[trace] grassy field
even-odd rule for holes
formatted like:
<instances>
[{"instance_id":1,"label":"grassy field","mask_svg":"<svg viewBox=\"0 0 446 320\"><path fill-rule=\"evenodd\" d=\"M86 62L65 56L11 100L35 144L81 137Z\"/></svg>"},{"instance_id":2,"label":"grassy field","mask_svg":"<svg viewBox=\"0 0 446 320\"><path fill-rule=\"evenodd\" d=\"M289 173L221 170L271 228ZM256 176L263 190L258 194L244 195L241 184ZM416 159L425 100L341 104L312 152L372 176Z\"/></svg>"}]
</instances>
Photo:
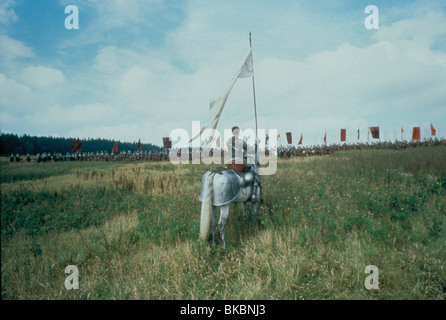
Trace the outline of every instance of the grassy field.
<instances>
[{"instance_id":1,"label":"grassy field","mask_svg":"<svg viewBox=\"0 0 446 320\"><path fill-rule=\"evenodd\" d=\"M135 163L75 162L61 163L9 163L5 157L1 162L1 299L316 299L446 299L446 147L427 147L400 151L380 150L339 152L331 156L279 160L277 174L262 178L264 202L255 218L242 216L241 207L233 207L226 228L227 249L212 247L198 240L200 209L198 198L202 175L211 166L145 162ZM79 289L67 290L64 285L67 265L75 265L79 271ZM369 276L364 269L369 265L375 265L379 271L379 289L366 289L364 281Z\"/></svg>"}]
</instances>

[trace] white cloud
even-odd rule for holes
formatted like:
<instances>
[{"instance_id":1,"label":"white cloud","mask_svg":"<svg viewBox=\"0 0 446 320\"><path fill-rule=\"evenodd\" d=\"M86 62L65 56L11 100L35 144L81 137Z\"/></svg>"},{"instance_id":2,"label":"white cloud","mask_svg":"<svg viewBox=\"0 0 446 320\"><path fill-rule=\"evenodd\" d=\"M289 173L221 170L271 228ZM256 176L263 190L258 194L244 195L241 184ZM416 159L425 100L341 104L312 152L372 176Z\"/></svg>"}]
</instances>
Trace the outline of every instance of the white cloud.
<instances>
[{"instance_id":1,"label":"white cloud","mask_svg":"<svg viewBox=\"0 0 446 320\"><path fill-rule=\"evenodd\" d=\"M7 25L13 22L17 21L18 17L17 16L12 8L14 1L12 0L2 0L2 2L0 2L0 24Z\"/></svg>"},{"instance_id":2,"label":"white cloud","mask_svg":"<svg viewBox=\"0 0 446 320\"><path fill-rule=\"evenodd\" d=\"M409 19L404 19L391 24L390 26L382 26L379 31L376 33L374 38L380 41L396 42L409 41L414 44L427 47L431 45L436 41L438 37L445 34L446 26L446 18L443 12L433 12L431 11L421 17Z\"/></svg>"},{"instance_id":3,"label":"white cloud","mask_svg":"<svg viewBox=\"0 0 446 320\"><path fill-rule=\"evenodd\" d=\"M99 103L92 103L94 104L61 106L62 105L51 105L35 109L31 109L21 117L22 121L20 125L29 128L36 132L43 134L50 129L54 132L62 132L67 135L67 132L73 133L77 136L86 138L89 132L84 131L84 127L95 127L99 132L103 126L107 126L114 123L118 123L119 119L112 106Z\"/></svg>"},{"instance_id":4,"label":"white cloud","mask_svg":"<svg viewBox=\"0 0 446 320\"><path fill-rule=\"evenodd\" d=\"M30 66L23 69L19 77L23 83L27 84L28 86L33 87L38 89L47 88L51 86L55 89L54 86L59 85L64 82L64 77L63 73L59 70L42 66Z\"/></svg>"},{"instance_id":5,"label":"white cloud","mask_svg":"<svg viewBox=\"0 0 446 320\"><path fill-rule=\"evenodd\" d=\"M105 27L111 29L124 26L125 27L139 25L142 23L151 23L150 19L147 19L146 15L160 10L163 1L159 0L154 0L150 1L140 0L129 1L125 0L111 0L111 1L95 3L97 9L101 14L101 24Z\"/></svg>"},{"instance_id":6,"label":"white cloud","mask_svg":"<svg viewBox=\"0 0 446 320\"><path fill-rule=\"evenodd\" d=\"M29 87L19 83L12 79L7 78L5 75L0 73L0 108L8 111L12 113L21 112L26 111L28 107L33 101L34 95L32 91Z\"/></svg>"},{"instance_id":7,"label":"white cloud","mask_svg":"<svg viewBox=\"0 0 446 320\"><path fill-rule=\"evenodd\" d=\"M11 38L5 35L0 35L0 62L9 62L16 58L28 58L33 56L33 52L32 49L25 45L21 42Z\"/></svg>"}]
</instances>

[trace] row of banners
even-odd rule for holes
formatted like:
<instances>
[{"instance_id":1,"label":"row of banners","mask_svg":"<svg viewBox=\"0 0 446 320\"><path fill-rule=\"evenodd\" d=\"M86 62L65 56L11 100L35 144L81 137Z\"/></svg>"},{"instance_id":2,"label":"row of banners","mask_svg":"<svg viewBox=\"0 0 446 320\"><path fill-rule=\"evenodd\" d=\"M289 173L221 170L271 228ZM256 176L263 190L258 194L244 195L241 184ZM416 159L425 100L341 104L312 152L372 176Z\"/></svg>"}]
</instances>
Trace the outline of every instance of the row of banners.
<instances>
[{"instance_id":1,"label":"row of banners","mask_svg":"<svg viewBox=\"0 0 446 320\"><path fill-rule=\"evenodd\" d=\"M375 126L373 127L369 127L370 133L373 139L380 139L380 131L379 126ZM415 141L419 141L420 139L420 127L413 127L412 132L412 140ZM346 129L340 129L340 141L342 142L346 142ZM288 144L292 144L292 133L287 131L286 135ZM436 134L436 130L432 124L430 124L431 130L431 136L435 136ZM303 138L303 134L302 133L299 141L297 145L301 145L302 143ZM326 132L324 135L324 143L327 144L326 136ZM401 137L403 137L404 131L402 127L401 130ZM359 133L360 133L359 129L357 130L358 136L358 141L360 138ZM266 140L265 145L267 142Z\"/></svg>"},{"instance_id":2,"label":"row of banners","mask_svg":"<svg viewBox=\"0 0 446 320\"><path fill-rule=\"evenodd\" d=\"M380 139L380 131L379 126L375 126L373 127L369 127L370 133L373 139ZM413 127L412 132L412 140L415 141L419 141L420 139L420 127ZM346 142L346 129L340 129L340 141L342 142ZM292 143L292 135L291 131L286 133L287 143L291 145ZM430 124L431 130L431 136L435 136L436 134L436 130L432 124ZM302 143L303 138L303 134L302 133L299 141L297 145L301 145ZM324 135L324 143L327 144L326 136L326 132ZM401 130L401 137L403 137L404 131L402 127ZM360 133L359 129L357 130L358 136L358 141L360 138L359 133ZM265 145L267 142L266 140Z\"/></svg>"}]
</instances>

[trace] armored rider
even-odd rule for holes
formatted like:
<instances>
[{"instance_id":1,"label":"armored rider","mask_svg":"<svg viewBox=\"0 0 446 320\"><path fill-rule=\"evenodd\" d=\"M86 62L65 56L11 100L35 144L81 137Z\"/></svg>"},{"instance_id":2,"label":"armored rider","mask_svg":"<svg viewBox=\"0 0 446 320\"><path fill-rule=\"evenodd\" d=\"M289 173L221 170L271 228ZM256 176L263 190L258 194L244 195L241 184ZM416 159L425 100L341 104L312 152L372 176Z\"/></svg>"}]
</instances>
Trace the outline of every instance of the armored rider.
<instances>
[{"instance_id":1,"label":"armored rider","mask_svg":"<svg viewBox=\"0 0 446 320\"><path fill-rule=\"evenodd\" d=\"M251 200L255 202L258 201L257 196L257 189L260 184L260 179L256 169L256 165L251 164L247 164L247 153L248 147L246 141L239 138L240 133L240 129L237 125L231 128L232 132L232 136L226 143L227 152L231 152L231 157L226 165L227 167L232 169L242 174L246 174L247 172L251 172L254 177L253 191L252 195Z\"/></svg>"}]
</instances>

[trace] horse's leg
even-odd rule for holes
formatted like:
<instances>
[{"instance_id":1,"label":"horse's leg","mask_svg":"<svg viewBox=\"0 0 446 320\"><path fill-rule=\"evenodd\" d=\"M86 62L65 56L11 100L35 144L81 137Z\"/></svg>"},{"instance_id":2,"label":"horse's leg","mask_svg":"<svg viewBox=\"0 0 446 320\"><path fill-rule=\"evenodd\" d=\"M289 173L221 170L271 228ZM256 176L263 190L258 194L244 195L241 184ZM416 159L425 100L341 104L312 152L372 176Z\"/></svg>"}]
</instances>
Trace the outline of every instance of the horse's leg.
<instances>
[{"instance_id":1,"label":"horse's leg","mask_svg":"<svg viewBox=\"0 0 446 320\"><path fill-rule=\"evenodd\" d=\"M258 202L253 202L252 205L252 216L254 217L256 215L258 204Z\"/></svg>"},{"instance_id":2,"label":"horse's leg","mask_svg":"<svg viewBox=\"0 0 446 320\"><path fill-rule=\"evenodd\" d=\"M215 220L216 212L218 208L219 207L213 206L211 220L211 234L212 244L215 245L214 228L215 230Z\"/></svg>"},{"instance_id":3,"label":"horse's leg","mask_svg":"<svg viewBox=\"0 0 446 320\"><path fill-rule=\"evenodd\" d=\"M226 248L225 237L225 227L227 219L229 214L230 204L226 204L228 205L221 206L220 209L220 218L218 224L220 232L220 234L223 244L223 248Z\"/></svg>"},{"instance_id":4,"label":"horse's leg","mask_svg":"<svg viewBox=\"0 0 446 320\"><path fill-rule=\"evenodd\" d=\"M254 220L255 215L256 215L259 202L258 202L260 198L259 197L260 192L259 188L257 188L257 192L256 193L257 197L256 201L253 201L252 204L252 211L251 215Z\"/></svg>"},{"instance_id":5,"label":"horse's leg","mask_svg":"<svg viewBox=\"0 0 446 320\"><path fill-rule=\"evenodd\" d=\"M244 202L242 203L243 211L243 216L246 216L246 203Z\"/></svg>"}]
</instances>

